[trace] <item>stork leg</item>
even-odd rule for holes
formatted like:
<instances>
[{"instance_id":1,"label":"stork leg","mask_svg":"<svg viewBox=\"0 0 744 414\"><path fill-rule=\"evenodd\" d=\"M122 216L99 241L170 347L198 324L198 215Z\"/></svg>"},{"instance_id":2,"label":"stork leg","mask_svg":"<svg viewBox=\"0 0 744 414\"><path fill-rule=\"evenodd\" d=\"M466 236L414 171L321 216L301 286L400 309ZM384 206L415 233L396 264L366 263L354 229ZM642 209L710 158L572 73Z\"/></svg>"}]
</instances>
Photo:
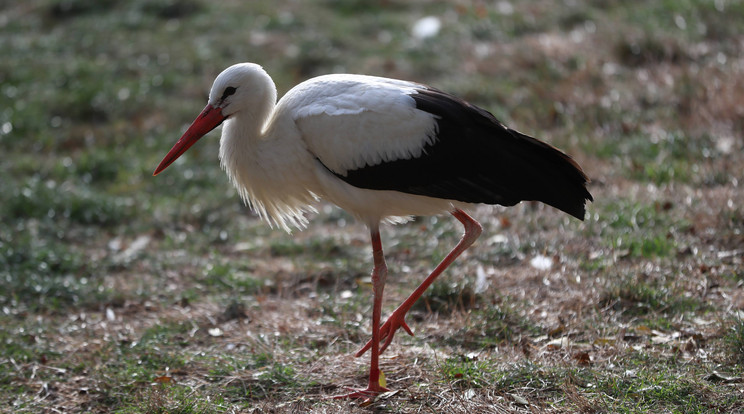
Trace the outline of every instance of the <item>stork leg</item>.
<instances>
[{"instance_id":1,"label":"stork leg","mask_svg":"<svg viewBox=\"0 0 744 414\"><path fill-rule=\"evenodd\" d=\"M381 312L383 293L387 275L387 268L383 252L379 229L377 224L370 228L373 252L374 264L374 268L371 276L374 292L372 322L372 336L371 357L369 377L369 381L367 389L354 391L348 394L333 397L334 399L353 398L364 398L368 400L372 400L379 394L389 390L380 384L380 378L379 359L380 351L379 342L381 341L380 334Z\"/></svg>"},{"instance_id":2,"label":"stork leg","mask_svg":"<svg viewBox=\"0 0 744 414\"><path fill-rule=\"evenodd\" d=\"M411 295L396 309L382 326L378 338L373 335L372 339L355 355L358 357L364 354L367 350L371 349L373 354L373 359L383 352L390 345L397 329L402 328L410 335L414 335L412 331L405 321L405 316L413 305L433 282L447 267L451 265L460 254L473 244L482 232L482 228L479 223L463 211L459 209L455 209L450 213L461 222L464 226L465 231L461 239L453 249ZM378 351L378 341L386 341Z\"/></svg>"}]
</instances>

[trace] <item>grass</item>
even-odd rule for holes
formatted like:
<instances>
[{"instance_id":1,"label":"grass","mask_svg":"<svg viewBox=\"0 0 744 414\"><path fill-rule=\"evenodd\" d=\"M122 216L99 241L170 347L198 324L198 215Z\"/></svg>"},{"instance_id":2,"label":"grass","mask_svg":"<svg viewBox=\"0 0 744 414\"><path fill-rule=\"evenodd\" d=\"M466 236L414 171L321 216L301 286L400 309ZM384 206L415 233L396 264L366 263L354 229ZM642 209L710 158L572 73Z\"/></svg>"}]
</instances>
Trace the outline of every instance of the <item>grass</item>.
<instances>
[{"instance_id":1,"label":"grass","mask_svg":"<svg viewBox=\"0 0 744 414\"><path fill-rule=\"evenodd\" d=\"M728 328L724 337L726 345L727 352L734 361L739 364L744 363L744 320L740 317L732 321L733 322Z\"/></svg>"},{"instance_id":2,"label":"grass","mask_svg":"<svg viewBox=\"0 0 744 414\"><path fill-rule=\"evenodd\" d=\"M631 277L626 276L614 277L601 296L599 304L620 311L623 317L636 319L637 323L645 323L651 327L666 330L673 329L673 325L670 321L670 316L688 314L706 310L706 303L698 298L692 297L677 287L674 280L666 282L658 280L645 280L644 274Z\"/></svg>"},{"instance_id":3,"label":"grass","mask_svg":"<svg viewBox=\"0 0 744 414\"><path fill-rule=\"evenodd\" d=\"M743 342L741 285L744 211L741 187L742 151L742 2L697 0L646 2L578 0L557 6L552 2L363 2L359 1L265 2L35 0L0 6L0 172L0 399L13 412L386 412L740 412ZM289 235L268 227L243 205L218 166L216 132L205 138L165 173L153 179L152 170L203 105L212 77L237 61L257 61L271 73L281 94L309 76L346 71L418 80L452 92L492 111L505 124L550 141L576 158L590 177L594 199L582 224L532 202L508 209L480 206L473 213L485 228L482 238L429 289L407 318L415 338L400 332L380 363L392 392L368 407L322 398L366 385L367 359L350 356L369 339L371 255L367 231L348 214L322 203L307 230ZM389 270L383 313L389 315L459 239L461 230L455 220L440 216L382 228ZM411 26L425 16L439 16L443 27L434 38L414 39ZM531 258L550 257L548 269L534 268Z\"/></svg>"}]
</instances>

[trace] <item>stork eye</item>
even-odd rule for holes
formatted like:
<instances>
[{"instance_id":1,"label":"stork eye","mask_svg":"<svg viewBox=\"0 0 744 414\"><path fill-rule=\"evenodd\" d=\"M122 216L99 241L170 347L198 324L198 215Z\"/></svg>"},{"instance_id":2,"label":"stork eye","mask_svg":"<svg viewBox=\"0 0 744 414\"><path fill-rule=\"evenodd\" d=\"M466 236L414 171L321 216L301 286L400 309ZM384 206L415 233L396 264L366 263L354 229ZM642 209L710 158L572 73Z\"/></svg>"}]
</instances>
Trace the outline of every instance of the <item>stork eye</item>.
<instances>
[{"instance_id":1,"label":"stork eye","mask_svg":"<svg viewBox=\"0 0 744 414\"><path fill-rule=\"evenodd\" d=\"M223 101L227 98L227 97L233 95L236 91L237 88L235 87L230 86L225 89L221 98L219 99Z\"/></svg>"}]
</instances>

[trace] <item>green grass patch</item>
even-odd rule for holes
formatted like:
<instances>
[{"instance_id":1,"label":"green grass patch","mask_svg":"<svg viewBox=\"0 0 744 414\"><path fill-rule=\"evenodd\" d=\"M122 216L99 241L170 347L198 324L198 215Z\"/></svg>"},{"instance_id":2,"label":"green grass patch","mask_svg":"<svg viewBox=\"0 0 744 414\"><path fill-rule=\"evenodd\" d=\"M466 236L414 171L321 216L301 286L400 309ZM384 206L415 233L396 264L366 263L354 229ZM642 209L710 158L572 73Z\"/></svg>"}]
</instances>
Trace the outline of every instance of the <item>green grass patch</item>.
<instances>
[{"instance_id":1,"label":"green grass patch","mask_svg":"<svg viewBox=\"0 0 744 414\"><path fill-rule=\"evenodd\" d=\"M209 263L206 266L203 276L198 279L199 284L214 292L221 292L227 289L231 291L233 295L253 295L267 292L271 290L271 286L266 279L251 276L246 270L228 263L215 264Z\"/></svg>"},{"instance_id":2,"label":"green grass patch","mask_svg":"<svg viewBox=\"0 0 744 414\"><path fill-rule=\"evenodd\" d=\"M718 152L715 148L713 140L708 136L694 137L684 131L657 131L655 136L633 133L622 135L605 140L592 148L593 153L610 161L621 160L626 174L638 181L654 183L660 185L674 182L689 183L693 182L698 183L703 181L695 172L701 160L701 154L708 154L712 156Z\"/></svg>"},{"instance_id":3,"label":"green grass patch","mask_svg":"<svg viewBox=\"0 0 744 414\"><path fill-rule=\"evenodd\" d=\"M640 274L636 275L628 275L610 276L607 286L602 293L599 302L601 306L611 308L621 312L624 316L633 318L642 316L646 323L652 322L653 328L666 329L670 328L668 319L664 317L656 320L656 316L663 316L676 315L698 311L706 308L705 303L698 298L687 296L676 287L673 280L667 281L660 279L646 277Z\"/></svg>"},{"instance_id":4,"label":"green grass patch","mask_svg":"<svg viewBox=\"0 0 744 414\"><path fill-rule=\"evenodd\" d=\"M135 399L114 412L122 414L143 412L157 414L193 414L224 413L229 412L230 405L221 394L210 395L208 399L196 392L192 387L175 384L156 384L139 392Z\"/></svg>"},{"instance_id":5,"label":"green grass patch","mask_svg":"<svg viewBox=\"0 0 744 414\"><path fill-rule=\"evenodd\" d=\"M467 278L456 280L446 278L435 280L414 305L412 310L431 312L435 312L446 315L457 310L465 310L473 308L478 301L479 297L474 290L474 281Z\"/></svg>"},{"instance_id":6,"label":"green grass patch","mask_svg":"<svg viewBox=\"0 0 744 414\"><path fill-rule=\"evenodd\" d=\"M492 368L487 361L479 361L475 358L469 358L465 356L454 356L446 359L439 368L440 371L445 380L461 388L480 388L489 386L492 382L491 374Z\"/></svg>"},{"instance_id":7,"label":"green grass patch","mask_svg":"<svg viewBox=\"0 0 744 414\"><path fill-rule=\"evenodd\" d=\"M679 213L675 211L675 205L668 202L661 202L645 203L623 200L607 204L599 202L597 207L600 211L600 215L604 218L599 233L605 245L621 257L640 258L670 258L676 256L679 235L687 231L692 225L686 218L681 218Z\"/></svg>"},{"instance_id":8,"label":"green grass patch","mask_svg":"<svg viewBox=\"0 0 744 414\"><path fill-rule=\"evenodd\" d=\"M696 394L697 386L689 381L676 377L674 373L655 372L643 371L641 376L632 380L614 377L605 379L597 385L608 398L604 399L605 405L614 399L615 403L607 404L617 412L636 412L640 410L645 411L666 410L672 407L679 409L687 407L695 407L692 412L709 412L703 397Z\"/></svg>"},{"instance_id":9,"label":"green grass patch","mask_svg":"<svg viewBox=\"0 0 744 414\"><path fill-rule=\"evenodd\" d=\"M744 365L744 319L740 318L735 318L727 329L724 337L724 341L727 352L731 359L740 365Z\"/></svg>"},{"instance_id":10,"label":"green grass patch","mask_svg":"<svg viewBox=\"0 0 744 414\"><path fill-rule=\"evenodd\" d=\"M611 247L616 251L627 251L627 254L633 257L653 258L654 257L670 257L676 250L676 243L672 238L664 234L647 235L620 237L612 241Z\"/></svg>"},{"instance_id":11,"label":"green grass patch","mask_svg":"<svg viewBox=\"0 0 744 414\"><path fill-rule=\"evenodd\" d=\"M459 347L463 349L472 350L494 347L504 343L516 341L521 335L536 335L540 333L541 329L523 316L517 309L507 304L490 304L469 311L463 326L447 336L444 341L447 345Z\"/></svg>"},{"instance_id":12,"label":"green grass patch","mask_svg":"<svg viewBox=\"0 0 744 414\"><path fill-rule=\"evenodd\" d=\"M256 368L252 373L251 378L231 383L225 390L227 398L237 401L260 401L264 399L272 399L281 395L287 395L295 392L300 393L306 393L310 389L317 385L312 381L308 381L296 373L292 365L273 361L269 363L267 363Z\"/></svg>"},{"instance_id":13,"label":"green grass patch","mask_svg":"<svg viewBox=\"0 0 744 414\"><path fill-rule=\"evenodd\" d=\"M685 412L700 413L730 409L739 405L734 399L717 399L722 388L704 384L694 377L700 373L678 371L675 363L631 352L624 356L616 370L601 370L590 368L552 367L526 362L510 365L508 369L492 371L493 381L491 387L507 395L515 394L525 396L528 402L533 395L540 395L546 405L563 412L572 412L589 409L610 412L626 413L645 412Z\"/></svg>"},{"instance_id":14,"label":"green grass patch","mask_svg":"<svg viewBox=\"0 0 744 414\"><path fill-rule=\"evenodd\" d=\"M98 192L84 186L80 186L70 181L58 182L51 180L42 181L38 179L32 179L21 185L6 188L7 201L0 207L0 211L7 220L35 219L48 220L68 220L75 224L86 225L108 226L122 223L132 218L137 210L133 199L129 197L118 197Z\"/></svg>"},{"instance_id":15,"label":"green grass patch","mask_svg":"<svg viewBox=\"0 0 744 414\"><path fill-rule=\"evenodd\" d=\"M345 247L340 244L337 240L331 238L325 239L314 238L304 243L299 243L290 239L278 240L271 244L269 248L271 255L276 257L283 256L295 256L306 255L318 260L330 260L336 258L342 258L348 256Z\"/></svg>"},{"instance_id":16,"label":"green grass patch","mask_svg":"<svg viewBox=\"0 0 744 414\"><path fill-rule=\"evenodd\" d=\"M84 253L75 246L55 238L33 239L27 231L9 236L7 240L0 239L0 304L19 310L34 312L65 312L71 308L99 308L101 304L112 301L117 295L102 284L99 265L89 262Z\"/></svg>"}]
</instances>

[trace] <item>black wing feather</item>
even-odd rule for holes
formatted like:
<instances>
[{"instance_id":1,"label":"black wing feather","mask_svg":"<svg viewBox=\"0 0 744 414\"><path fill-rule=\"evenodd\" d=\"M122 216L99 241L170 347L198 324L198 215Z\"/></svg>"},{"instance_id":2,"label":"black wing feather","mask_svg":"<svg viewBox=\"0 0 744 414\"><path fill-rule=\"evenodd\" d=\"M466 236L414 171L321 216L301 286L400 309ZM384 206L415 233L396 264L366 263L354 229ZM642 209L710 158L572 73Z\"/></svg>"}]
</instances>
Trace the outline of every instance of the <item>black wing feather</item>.
<instances>
[{"instance_id":1,"label":"black wing feather","mask_svg":"<svg viewBox=\"0 0 744 414\"><path fill-rule=\"evenodd\" d=\"M585 213L585 202L593 198L586 188L588 179L581 169L568 155L541 141L508 128L502 124L489 112L436 89L422 89L410 96L416 101L416 107L437 116L437 138L425 147L422 155L417 158L395 160L348 171L346 175L334 174L349 184L362 188L399 191L407 193L473 203L497 204L510 206L524 200L541 201L583 220Z\"/></svg>"}]
</instances>

